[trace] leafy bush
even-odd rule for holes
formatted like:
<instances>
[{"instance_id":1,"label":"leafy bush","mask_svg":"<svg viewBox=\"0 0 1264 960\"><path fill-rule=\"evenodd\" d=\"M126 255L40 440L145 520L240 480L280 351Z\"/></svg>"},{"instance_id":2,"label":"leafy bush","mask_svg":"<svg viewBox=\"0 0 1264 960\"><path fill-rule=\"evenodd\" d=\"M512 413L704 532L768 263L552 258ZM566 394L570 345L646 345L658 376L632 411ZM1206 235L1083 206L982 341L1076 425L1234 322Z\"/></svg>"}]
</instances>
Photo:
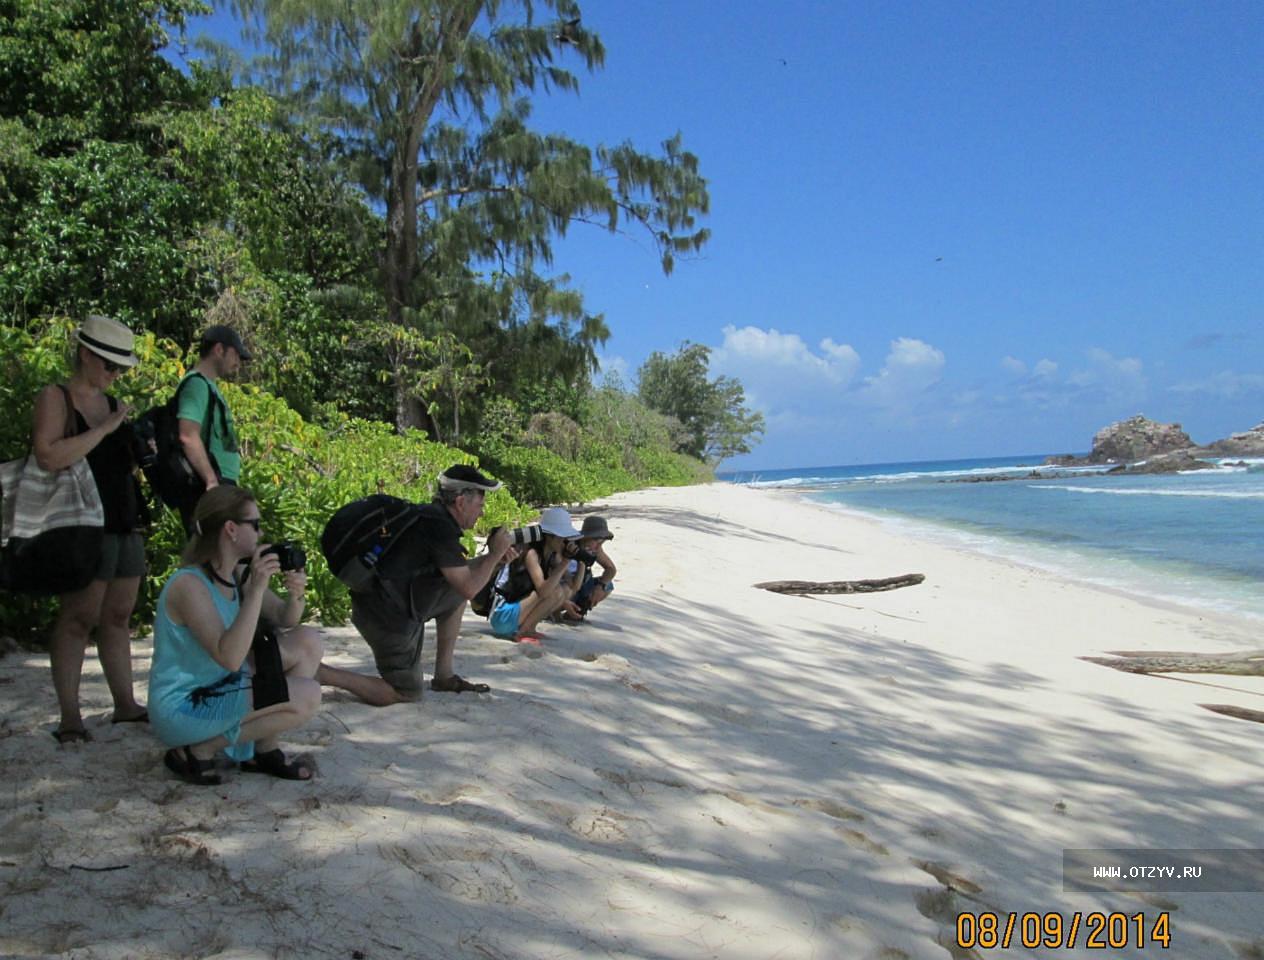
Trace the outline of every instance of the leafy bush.
<instances>
[{"instance_id":1,"label":"leafy bush","mask_svg":"<svg viewBox=\"0 0 1264 960\"><path fill-rule=\"evenodd\" d=\"M477 463L472 455L431 442L415 430L401 436L384 423L345 419L329 430L305 421L284 402L257 387L219 383L237 426L243 457L242 484L256 494L266 536L300 542L308 554L308 615L330 624L343 622L350 611L347 590L331 575L319 550L320 534L332 513L345 504L377 491L421 502L430 500L436 476L453 463ZM0 419L0 439L9 455L22 455L28 447L33 397L44 384L64 380L68 373L66 345L75 325L58 320L33 330L0 325L7 377L0 386L0 406L10 414ZM177 346L145 334L137 338L136 350L143 363L116 382L115 394L140 410L167 400L186 369ZM177 563L185 539L177 513L157 507L146 544L148 571L137 605L136 623L151 624L158 593ZM0 621L15 634L33 632L51 621L53 602L4 593L0 598ZM519 525L535 515L521 507L507 489L490 494L476 534L496 525ZM474 550L474 533L466 534L467 549Z\"/></svg>"}]
</instances>

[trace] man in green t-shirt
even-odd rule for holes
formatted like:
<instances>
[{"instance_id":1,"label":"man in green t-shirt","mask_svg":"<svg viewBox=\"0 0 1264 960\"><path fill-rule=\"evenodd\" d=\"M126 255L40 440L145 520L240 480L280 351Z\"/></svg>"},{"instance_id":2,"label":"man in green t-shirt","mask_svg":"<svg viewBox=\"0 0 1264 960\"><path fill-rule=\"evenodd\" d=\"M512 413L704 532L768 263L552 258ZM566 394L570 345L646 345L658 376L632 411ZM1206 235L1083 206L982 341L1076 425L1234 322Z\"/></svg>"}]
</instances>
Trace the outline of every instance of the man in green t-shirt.
<instances>
[{"instance_id":1,"label":"man in green t-shirt","mask_svg":"<svg viewBox=\"0 0 1264 960\"><path fill-rule=\"evenodd\" d=\"M252 358L236 330L226 326L216 325L208 328L201 337L199 362L186 374L179 391L178 421L180 439L185 456L208 490L222 483L237 484L240 474L241 460L231 415L215 383L217 379L235 374L243 362ZM186 530L190 527L193 504L189 504L184 518ZM203 442L204 431L208 441Z\"/></svg>"}]
</instances>

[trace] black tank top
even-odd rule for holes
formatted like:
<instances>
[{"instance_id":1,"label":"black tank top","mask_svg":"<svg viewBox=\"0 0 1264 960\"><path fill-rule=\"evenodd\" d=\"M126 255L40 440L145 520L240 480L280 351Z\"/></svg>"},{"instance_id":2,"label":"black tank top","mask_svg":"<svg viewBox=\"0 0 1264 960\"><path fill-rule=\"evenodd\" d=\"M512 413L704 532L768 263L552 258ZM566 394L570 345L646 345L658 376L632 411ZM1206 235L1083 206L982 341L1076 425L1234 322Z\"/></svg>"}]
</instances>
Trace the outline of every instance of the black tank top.
<instances>
[{"instance_id":1,"label":"black tank top","mask_svg":"<svg viewBox=\"0 0 1264 960\"><path fill-rule=\"evenodd\" d=\"M107 533L120 534L130 533L141 525L140 500L134 469L131 425L125 422L109 434L88 453L86 458L97 485L103 506L104 518L104 529ZM91 428L82 414L76 407L75 416L77 433L82 433ZM117 399L107 395L110 413L117 409Z\"/></svg>"}]
</instances>

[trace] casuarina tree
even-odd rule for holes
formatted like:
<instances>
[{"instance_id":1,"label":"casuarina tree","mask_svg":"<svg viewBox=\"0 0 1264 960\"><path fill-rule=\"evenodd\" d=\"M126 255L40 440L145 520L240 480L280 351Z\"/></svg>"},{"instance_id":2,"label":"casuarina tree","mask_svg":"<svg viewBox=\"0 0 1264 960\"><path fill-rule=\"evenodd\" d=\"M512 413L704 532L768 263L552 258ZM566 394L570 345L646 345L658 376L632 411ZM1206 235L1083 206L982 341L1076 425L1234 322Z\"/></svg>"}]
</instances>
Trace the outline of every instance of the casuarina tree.
<instances>
[{"instance_id":1,"label":"casuarina tree","mask_svg":"<svg viewBox=\"0 0 1264 960\"><path fill-rule=\"evenodd\" d=\"M666 140L655 156L627 144L589 147L564 136L542 134L529 127L529 97L552 90L573 91L579 86L566 61L592 72L603 64L604 50L598 36L583 25L578 4L566 0L234 0L269 53L260 68L303 116L337 136L362 187L386 209L381 279L388 325L433 336L442 331L464 335L459 325L482 322L505 326L523 322L523 302L543 303L541 284L572 305L561 338L599 344L607 334L604 324L574 307L555 281L540 275L552 262L551 241L577 221L598 222L612 231L630 226L647 230L658 248L664 270L670 272L675 256L700 249L708 234L695 220L708 209L708 194L695 157L683 149L679 135ZM416 351L395 352L398 426L431 425L408 367Z\"/></svg>"}]
</instances>

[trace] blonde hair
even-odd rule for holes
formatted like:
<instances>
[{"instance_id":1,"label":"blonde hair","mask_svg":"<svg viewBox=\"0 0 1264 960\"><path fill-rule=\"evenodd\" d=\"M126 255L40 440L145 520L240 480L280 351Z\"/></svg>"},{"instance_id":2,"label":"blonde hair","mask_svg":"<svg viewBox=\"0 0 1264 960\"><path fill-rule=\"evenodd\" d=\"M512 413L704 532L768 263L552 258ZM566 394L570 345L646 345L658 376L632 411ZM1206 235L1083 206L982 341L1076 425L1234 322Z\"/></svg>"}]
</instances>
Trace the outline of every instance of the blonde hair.
<instances>
[{"instance_id":1,"label":"blonde hair","mask_svg":"<svg viewBox=\"0 0 1264 960\"><path fill-rule=\"evenodd\" d=\"M244 505L257 502L253 493L244 487L228 484L222 484L208 491L199 499L194 512L194 532L184 548L181 559L185 565L195 566L210 562L217 554L220 532L228 521L241 522Z\"/></svg>"}]
</instances>

